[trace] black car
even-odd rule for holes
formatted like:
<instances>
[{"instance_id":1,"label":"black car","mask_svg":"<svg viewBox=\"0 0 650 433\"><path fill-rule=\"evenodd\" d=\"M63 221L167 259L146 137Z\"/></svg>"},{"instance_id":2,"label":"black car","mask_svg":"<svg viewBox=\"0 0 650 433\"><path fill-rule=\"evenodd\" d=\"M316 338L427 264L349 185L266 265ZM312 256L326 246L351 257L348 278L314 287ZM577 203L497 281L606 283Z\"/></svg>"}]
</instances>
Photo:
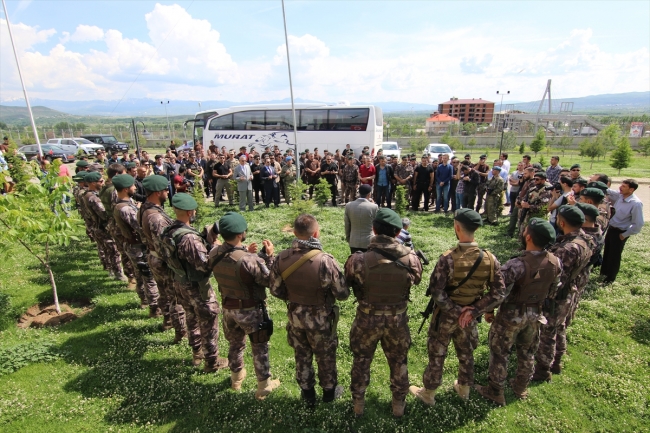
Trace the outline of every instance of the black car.
<instances>
[{"instance_id":1,"label":"black car","mask_svg":"<svg viewBox=\"0 0 650 433\"><path fill-rule=\"evenodd\" d=\"M113 135L107 134L89 134L87 135L83 135L80 137L90 141L104 146L105 150L109 152L114 150L119 152L128 151L129 147L127 143L119 142Z\"/></svg>"},{"instance_id":2,"label":"black car","mask_svg":"<svg viewBox=\"0 0 650 433\"><path fill-rule=\"evenodd\" d=\"M51 161L55 158L61 158L64 163L75 162L75 157L74 152L56 145L46 144L42 144L41 147L45 160ZM39 154L38 145L26 145L19 148L17 152L23 153L28 160L37 157Z\"/></svg>"}]
</instances>

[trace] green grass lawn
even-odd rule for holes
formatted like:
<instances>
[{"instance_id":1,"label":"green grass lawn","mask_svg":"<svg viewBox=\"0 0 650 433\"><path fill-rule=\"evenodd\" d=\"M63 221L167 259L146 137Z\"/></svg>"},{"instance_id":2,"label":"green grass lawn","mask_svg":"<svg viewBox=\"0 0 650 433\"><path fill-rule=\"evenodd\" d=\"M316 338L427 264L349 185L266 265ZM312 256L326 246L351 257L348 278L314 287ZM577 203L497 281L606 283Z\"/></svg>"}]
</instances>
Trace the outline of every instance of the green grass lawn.
<instances>
[{"instance_id":1,"label":"green grass lawn","mask_svg":"<svg viewBox=\"0 0 650 433\"><path fill-rule=\"evenodd\" d=\"M81 308L89 299L94 308L74 322L52 329L19 329L12 324L0 333L0 432L164 431L223 432L258 431L286 432L343 431L357 432L508 431L648 431L650 420L650 249L650 229L646 226L641 235L633 237L626 246L622 271L616 284L588 292L568 333L569 347L565 370L549 384L532 385L528 401L517 401L508 388L506 408L496 408L472 391L469 403L462 402L451 389L459 365L452 349L445 365L444 382L431 409L408 397L405 417L397 421L391 416L388 368L380 350L373 364L365 417L358 420L353 417L349 390L352 357L349 345L349 331L356 310L353 298L341 303L340 342L338 353L339 381L347 389L342 399L328 405L319 404L313 414L303 406L295 379L293 353L286 341L286 306L274 297L269 302L276 329L270 344L271 370L283 385L262 403L253 399L255 385L250 350L245 353L249 375L240 394L229 390L229 371L206 375L191 366L191 351L187 344L172 346L173 331L161 332L159 319L148 319L146 310L140 310L137 295L121 283L109 280L100 265L93 246L87 239L55 254L54 268L61 299ZM411 383L421 386L427 356L425 332L417 335L428 279L438 255L455 244L451 219L436 214L410 214L415 244L432 259L419 286L413 287L409 311L413 343L408 361ZM48 281L33 259L17 246L5 252L0 281L0 293L11 296L10 316L19 313L35 303L51 300ZM280 229L290 221L285 205L248 214L250 242L272 239L278 251L288 246L292 237ZM343 235L343 209L325 208L318 212L324 248L343 264L349 251ZM505 262L517 244L504 236L505 226L480 228L477 240ZM480 347L475 351L477 383L486 383L488 362L487 323L480 324ZM211 209L202 222L216 219L219 215ZM227 345L221 334L220 355L226 355Z\"/></svg>"}]
</instances>

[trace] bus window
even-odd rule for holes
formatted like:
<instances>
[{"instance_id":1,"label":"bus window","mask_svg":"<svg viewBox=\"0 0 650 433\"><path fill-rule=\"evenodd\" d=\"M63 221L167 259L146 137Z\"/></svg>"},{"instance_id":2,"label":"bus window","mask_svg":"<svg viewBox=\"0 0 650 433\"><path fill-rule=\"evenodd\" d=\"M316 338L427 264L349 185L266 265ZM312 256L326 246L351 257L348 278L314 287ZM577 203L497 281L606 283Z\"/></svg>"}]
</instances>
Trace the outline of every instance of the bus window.
<instances>
[{"instance_id":1,"label":"bus window","mask_svg":"<svg viewBox=\"0 0 650 433\"><path fill-rule=\"evenodd\" d=\"M308 130L312 131L325 130L327 129L327 110L300 110L300 121L298 129L301 130Z\"/></svg>"},{"instance_id":2,"label":"bus window","mask_svg":"<svg viewBox=\"0 0 650 433\"><path fill-rule=\"evenodd\" d=\"M247 112L234 113L233 124L235 130L258 130L265 129L264 127L265 111L245 111Z\"/></svg>"},{"instance_id":3,"label":"bus window","mask_svg":"<svg viewBox=\"0 0 650 433\"><path fill-rule=\"evenodd\" d=\"M377 106L374 107L375 114L376 126L383 126L383 113L381 108Z\"/></svg>"},{"instance_id":4,"label":"bus window","mask_svg":"<svg viewBox=\"0 0 650 433\"><path fill-rule=\"evenodd\" d=\"M368 122L369 110L360 108L361 109L339 109L329 110L329 130L362 131L366 131Z\"/></svg>"},{"instance_id":5,"label":"bus window","mask_svg":"<svg viewBox=\"0 0 650 433\"><path fill-rule=\"evenodd\" d=\"M211 120L209 124L209 130L233 130L233 116L234 115L230 114L222 116L218 117Z\"/></svg>"},{"instance_id":6,"label":"bus window","mask_svg":"<svg viewBox=\"0 0 650 433\"><path fill-rule=\"evenodd\" d=\"M267 130L293 130L293 116L291 110L272 110L266 111L266 117L265 124ZM299 112L300 111L296 110L296 118L300 117L299 116Z\"/></svg>"}]
</instances>

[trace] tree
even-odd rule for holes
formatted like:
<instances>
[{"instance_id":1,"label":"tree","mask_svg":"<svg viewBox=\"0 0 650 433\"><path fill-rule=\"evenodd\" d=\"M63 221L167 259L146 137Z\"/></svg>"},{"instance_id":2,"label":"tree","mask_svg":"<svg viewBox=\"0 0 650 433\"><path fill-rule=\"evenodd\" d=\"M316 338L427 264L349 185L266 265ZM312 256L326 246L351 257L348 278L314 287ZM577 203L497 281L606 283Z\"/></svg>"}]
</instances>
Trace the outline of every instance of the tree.
<instances>
[{"instance_id":1,"label":"tree","mask_svg":"<svg viewBox=\"0 0 650 433\"><path fill-rule=\"evenodd\" d=\"M315 185L314 192L314 200L319 206L323 207L327 202L331 200L331 188L329 182L325 179L321 177L318 184Z\"/></svg>"},{"instance_id":2,"label":"tree","mask_svg":"<svg viewBox=\"0 0 650 433\"><path fill-rule=\"evenodd\" d=\"M503 134L503 149L514 149L517 145L517 134L513 131L509 131Z\"/></svg>"},{"instance_id":3,"label":"tree","mask_svg":"<svg viewBox=\"0 0 650 433\"><path fill-rule=\"evenodd\" d=\"M564 157L566 149L568 149L573 143L573 138L568 136L562 136L557 144L557 146L562 150L562 154Z\"/></svg>"},{"instance_id":4,"label":"tree","mask_svg":"<svg viewBox=\"0 0 650 433\"><path fill-rule=\"evenodd\" d=\"M633 153L631 146L627 137L624 136L619 138L618 145L612 154L610 158L610 166L618 170L618 174L620 175L621 169L628 168L631 164Z\"/></svg>"},{"instance_id":5,"label":"tree","mask_svg":"<svg viewBox=\"0 0 650 433\"><path fill-rule=\"evenodd\" d=\"M472 147L476 146L477 142L475 138L472 137L467 143L467 146Z\"/></svg>"},{"instance_id":6,"label":"tree","mask_svg":"<svg viewBox=\"0 0 650 433\"><path fill-rule=\"evenodd\" d=\"M530 145L530 149L534 152L536 157L538 152L542 151L546 145L546 136L545 131L542 127L537 132L534 139L532 141Z\"/></svg>"},{"instance_id":7,"label":"tree","mask_svg":"<svg viewBox=\"0 0 650 433\"><path fill-rule=\"evenodd\" d=\"M448 144L449 140L450 140L451 136L448 131L439 139L440 143Z\"/></svg>"},{"instance_id":8,"label":"tree","mask_svg":"<svg viewBox=\"0 0 650 433\"><path fill-rule=\"evenodd\" d=\"M4 122L0 122L0 130L6 130L8 129L8 125Z\"/></svg>"},{"instance_id":9,"label":"tree","mask_svg":"<svg viewBox=\"0 0 650 433\"><path fill-rule=\"evenodd\" d=\"M519 147L518 152L519 150L519 153L523 155L525 152L525 141L522 141L520 146Z\"/></svg>"},{"instance_id":10,"label":"tree","mask_svg":"<svg viewBox=\"0 0 650 433\"><path fill-rule=\"evenodd\" d=\"M619 144L619 139L621 135L621 131L619 125L615 123L609 125L604 129L599 132L598 135L603 140L603 144L606 152L610 151Z\"/></svg>"},{"instance_id":11,"label":"tree","mask_svg":"<svg viewBox=\"0 0 650 433\"><path fill-rule=\"evenodd\" d=\"M40 183L29 181L16 192L0 196L0 224L3 228L0 232L0 245L5 249L18 243L40 262L41 268L48 274L53 294L54 303L57 313L61 312L59 305L56 283L50 264L52 250L55 246L69 248L71 240L79 240L73 234L73 225L78 224L79 220L74 218L62 205L65 199L71 197L71 182L68 177L58 177L60 161L55 159L48 174L42 178ZM36 169L36 162L30 164Z\"/></svg>"},{"instance_id":12,"label":"tree","mask_svg":"<svg viewBox=\"0 0 650 433\"><path fill-rule=\"evenodd\" d=\"M476 124L472 122L467 122L469 123L465 123L462 128L465 133L466 131L467 135L473 135L477 132L477 128L478 128Z\"/></svg>"},{"instance_id":13,"label":"tree","mask_svg":"<svg viewBox=\"0 0 650 433\"><path fill-rule=\"evenodd\" d=\"M428 144L430 140L426 137L419 137L409 140L409 145L412 152L417 154L422 153L425 148Z\"/></svg>"},{"instance_id":14,"label":"tree","mask_svg":"<svg viewBox=\"0 0 650 433\"><path fill-rule=\"evenodd\" d=\"M645 137L641 139L640 139L638 143L639 151L643 156L650 156L650 137Z\"/></svg>"},{"instance_id":15,"label":"tree","mask_svg":"<svg viewBox=\"0 0 650 433\"><path fill-rule=\"evenodd\" d=\"M397 185L395 192L395 210L399 216L404 216L406 211L408 206L408 202L406 196L406 190L404 185Z\"/></svg>"},{"instance_id":16,"label":"tree","mask_svg":"<svg viewBox=\"0 0 650 433\"><path fill-rule=\"evenodd\" d=\"M590 169L593 168L594 159L605 155L605 148L603 144L603 140L597 137L593 140L587 139L580 143L579 150L579 155L590 158L591 162Z\"/></svg>"}]
</instances>

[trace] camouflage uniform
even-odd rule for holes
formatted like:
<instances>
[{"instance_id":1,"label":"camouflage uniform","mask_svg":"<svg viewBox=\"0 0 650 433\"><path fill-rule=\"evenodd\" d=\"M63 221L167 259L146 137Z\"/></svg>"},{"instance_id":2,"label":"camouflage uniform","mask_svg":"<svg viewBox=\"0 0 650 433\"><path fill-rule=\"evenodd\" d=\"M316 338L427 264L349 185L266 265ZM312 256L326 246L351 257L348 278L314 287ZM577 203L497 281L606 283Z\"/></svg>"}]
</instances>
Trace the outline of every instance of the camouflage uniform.
<instances>
[{"instance_id":1,"label":"camouflage uniform","mask_svg":"<svg viewBox=\"0 0 650 433\"><path fill-rule=\"evenodd\" d=\"M594 246L589 264L581 271L576 280L576 292L570 312L567 318L566 325L568 327L574 318L580 301L588 283L591 271L594 266L599 266L602 262L602 252L604 245L604 237L603 232L598 224L593 227L583 227L582 230L592 239Z\"/></svg>"},{"instance_id":2,"label":"camouflage uniform","mask_svg":"<svg viewBox=\"0 0 650 433\"><path fill-rule=\"evenodd\" d=\"M158 309L159 290L147 262L147 246L142 242L141 228L137 220L137 214L138 210L134 202L130 199L127 200L118 200L114 207L114 216L116 225L118 226L124 240L123 248L132 264L134 269L135 276L137 283L137 291L140 297L150 308L151 314L156 314Z\"/></svg>"},{"instance_id":3,"label":"camouflage uniform","mask_svg":"<svg viewBox=\"0 0 650 433\"><path fill-rule=\"evenodd\" d=\"M534 179L529 188L525 197L522 201L528 202L530 208L522 209L526 212L520 212L519 237L523 243L523 232L530 218L539 217L547 220L548 209L548 204L551 198L552 191L544 189L552 185L545 183L541 185L534 184Z\"/></svg>"},{"instance_id":4,"label":"camouflage uniform","mask_svg":"<svg viewBox=\"0 0 650 433\"><path fill-rule=\"evenodd\" d=\"M498 175L493 177L487 182L486 189L486 213L488 222L493 223L498 223L499 214L498 209L502 199L501 194L505 187L505 181Z\"/></svg>"},{"instance_id":5,"label":"camouflage uniform","mask_svg":"<svg viewBox=\"0 0 650 433\"><path fill-rule=\"evenodd\" d=\"M118 200L117 194L112 183L106 183L99 192L100 199L106 210L108 219L107 228L108 232L115 242L115 245L119 253L123 271L126 276L130 279L135 279L135 275L133 265L124 248L125 239L120 230L116 225L113 213L113 208ZM140 291L137 292L142 302L144 299Z\"/></svg>"},{"instance_id":6,"label":"camouflage uniform","mask_svg":"<svg viewBox=\"0 0 650 433\"><path fill-rule=\"evenodd\" d=\"M383 305L373 304L365 300L366 272L366 253L358 252L349 256L344 267L347 284L352 287L359 304L350 333L350 348L354 356L350 388L354 400L363 400L370 380L370 367L379 341L390 368L390 387L394 400L404 401L409 388L407 357L411 342L407 311L408 296L397 305ZM410 249L400 244L396 239L381 235L372 238L368 248L369 254L374 249L383 251L402 260L408 260L411 271L407 273L408 285L418 285L421 279L422 268L419 259ZM387 260L380 260L380 263L391 263Z\"/></svg>"},{"instance_id":7,"label":"camouflage uniform","mask_svg":"<svg viewBox=\"0 0 650 433\"><path fill-rule=\"evenodd\" d=\"M268 349L268 342L253 342L253 335L259 331L259 326L264 320L263 310L260 305L265 304L266 295L265 288L269 287L271 278L269 269L273 264L273 257L261 253L257 255L250 253L246 253L241 260L240 276L260 299L255 299L252 295L250 300L254 305L250 307L227 307L230 302L238 303L238 299L228 298L223 295L223 285L218 274L223 261L232 259L227 257L222 260L212 269L219 285L219 289L222 295L223 311L223 326L226 339L229 343L228 361L232 372L240 372L244 366L244 354L247 334L251 340L251 346L255 371L258 382L262 382L271 377ZM210 252L211 259L227 251L245 250L245 247L233 248L227 242ZM255 286L258 290L251 288Z\"/></svg>"},{"instance_id":8,"label":"camouflage uniform","mask_svg":"<svg viewBox=\"0 0 650 433\"><path fill-rule=\"evenodd\" d=\"M96 244L99 258L103 268L108 271L111 268L104 252L103 245L101 245L97 242L92 228L93 226L93 222L91 217L88 212L83 196L88 192L86 188L79 187L73 190L73 195L77 204L78 211L85 224L86 233L89 239Z\"/></svg>"},{"instance_id":9,"label":"camouflage uniform","mask_svg":"<svg viewBox=\"0 0 650 433\"><path fill-rule=\"evenodd\" d=\"M342 192L341 196L344 203L347 203L356 199L356 194L357 188L359 181L359 167L355 164L350 165L346 163L342 166L341 170Z\"/></svg>"},{"instance_id":10,"label":"camouflage uniform","mask_svg":"<svg viewBox=\"0 0 650 433\"><path fill-rule=\"evenodd\" d=\"M477 202L475 210L480 213L482 210L484 196L487 190L487 177L482 176L479 174L489 173L490 167L486 164L481 164L479 163L474 166L474 170L478 172L480 181L478 186L476 196Z\"/></svg>"},{"instance_id":11,"label":"camouflage uniform","mask_svg":"<svg viewBox=\"0 0 650 433\"><path fill-rule=\"evenodd\" d=\"M515 292L511 292L515 285L526 277L526 266L522 257L517 257L508 261L500 268L506 287L506 298L499 310L490 329L488 339L490 349L488 385L498 394L502 394L503 386L507 376L508 359L513 345L516 345L517 361L517 369L512 384L515 391L520 397L524 395L534 368L534 358L539 344L540 326L544 319L541 309L541 305L544 299L539 299L539 304L517 303L518 291L525 292L526 287L518 287ZM536 277L545 279L544 284L548 283L548 296L554 297L557 291L562 270L561 263L557 262L557 267L552 271ZM531 254L537 260L542 260L542 256L553 255L544 251L531 251L523 254ZM532 269L533 273L538 270Z\"/></svg>"},{"instance_id":12,"label":"camouflage uniform","mask_svg":"<svg viewBox=\"0 0 650 433\"><path fill-rule=\"evenodd\" d=\"M404 184L397 182L395 186L401 185L405 188L407 204L410 203L412 181L414 173L413 167L409 164L397 164L394 170L394 175L400 177L403 181L410 177L410 179Z\"/></svg>"},{"instance_id":13,"label":"camouflage uniform","mask_svg":"<svg viewBox=\"0 0 650 433\"><path fill-rule=\"evenodd\" d=\"M163 229L174 221L164 212L163 208L149 201L145 201L140 207L138 215L138 221L142 228L143 240L150 250L147 259L158 288L160 296L158 303L164 317L163 327L167 327L170 322L175 330L178 341L186 334L186 325L185 312L175 292L173 274L158 254L156 240L160 238ZM146 218L143 217L146 211ZM196 336L197 340L200 334Z\"/></svg>"},{"instance_id":14,"label":"camouflage uniform","mask_svg":"<svg viewBox=\"0 0 650 433\"><path fill-rule=\"evenodd\" d=\"M288 164L281 168L280 176L283 181L283 193L287 204L290 204L291 202L290 186L293 185L296 179L297 170L295 165L288 166Z\"/></svg>"},{"instance_id":15,"label":"camouflage uniform","mask_svg":"<svg viewBox=\"0 0 650 433\"><path fill-rule=\"evenodd\" d=\"M102 248L106 257L109 272L115 275L121 275L122 271L119 254L114 241L106 231L107 215L106 211L98 195L98 191L87 191L83 197L83 201L90 217L92 221L92 230L98 247Z\"/></svg>"},{"instance_id":16,"label":"camouflage uniform","mask_svg":"<svg viewBox=\"0 0 650 433\"><path fill-rule=\"evenodd\" d=\"M573 303L577 293L576 281L579 274L588 263L592 254L593 242L582 229L558 237L556 242L549 250L562 261L563 273L561 277L561 287L556 296L549 306L544 308L544 314L548 322L541 327L540 344L536 357L535 375L534 380L548 380L551 367L554 362L559 366L561 358L566 352L566 321L571 311ZM587 245L587 248L575 242L578 237Z\"/></svg>"},{"instance_id":17,"label":"camouflage uniform","mask_svg":"<svg viewBox=\"0 0 650 433\"><path fill-rule=\"evenodd\" d=\"M459 362L458 384L462 386L471 386L474 382L474 363L473 352L478 344L478 336L477 321L473 320L467 327L461 328L458 321L462 307L450 298L450 293L445 289L454 283L454 261L451 254L443 254L439 259L431 275L428 291L434 299L437 308L431 321L428 332L428 347L429 361L423 375L424 387L428 390L436 390L442 383L443 367L450 341L453 340ZM495 305L501 302L505 296L505 287L498 260L490 254L493 275L485 278L485 283L490 289L483 297L469 305L475 308L473 315L475 319L487 311L489 306ZM460 251L466 251L472 248L476 250L473 254L472 262L478 258L478 244L473 243L459 243ZM487 260L488 254L483 259Z\"/></svg>"},{"instance_id":18,"label":"camouflage uniform","mask_svg":"<svg viewBox=\"0 0 650 433\"><path fill-rule=\"evenodd\" d=\"M349 290L345 282L345 278L333 256L324 253L316 256L311 260L318 260L319 271L313 278L324 294L321 305L307 305L295 302L291 302L287 287L287 283L282 277L281 267L285 255L290 257L292 253L301 256L313 249L322 249L318 240L302 241L295 239L292 244L291 248L278 254L271 269L271 281L270 290L271 294L288 302L287 340L289 344L294 350L296 366L296 379L302 391L313 389L315 385L315 377L312 361L315 354L318 366L319 384L325 390L333 390L337 384L336 352L338 345L336 326L337 315L333 308L335 299L344 300L349 297Z\"/></svg>"},{"instance_id":19,"label":"camouflage uniform","mask_svg":"<svg viewBox=\"0 0 650 433\"><path fill-rule=\"evenodd\" d=\"M611 213L612 208L610 198L606 195L601 204L597 206L600 213L599 217L597 217L596 222L600 227L603 233L605 233L609 225L609 222L612 216Z\"/></svg>"}]
</instances>

